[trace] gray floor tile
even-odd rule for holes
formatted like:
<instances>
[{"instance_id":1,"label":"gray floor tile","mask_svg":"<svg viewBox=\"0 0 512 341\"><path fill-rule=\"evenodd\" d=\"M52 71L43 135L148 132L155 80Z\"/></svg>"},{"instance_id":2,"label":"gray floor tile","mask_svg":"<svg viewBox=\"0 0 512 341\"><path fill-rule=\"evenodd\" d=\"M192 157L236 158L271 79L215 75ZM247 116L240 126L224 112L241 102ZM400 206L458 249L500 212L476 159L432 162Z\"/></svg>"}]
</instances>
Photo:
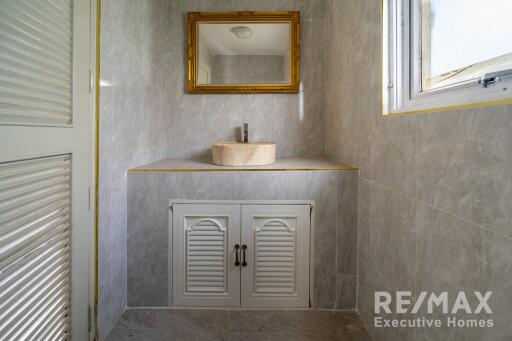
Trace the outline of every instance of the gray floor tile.
<instances>
[{"instance_id":1,"label":"gray floor tile","mask_svg":"<svg viewBox=\"0 0 512 341\"><path fill-rule=\"evenodd\" d=\"M177 340L181 341L240 340L254 340L263 341L267 340L322 341L371 341L357 313L325 310L225 310L203 309L151 309L133 308L126 311L108 337L106 341L144 341Z\"/></svg>"}]
</instances>

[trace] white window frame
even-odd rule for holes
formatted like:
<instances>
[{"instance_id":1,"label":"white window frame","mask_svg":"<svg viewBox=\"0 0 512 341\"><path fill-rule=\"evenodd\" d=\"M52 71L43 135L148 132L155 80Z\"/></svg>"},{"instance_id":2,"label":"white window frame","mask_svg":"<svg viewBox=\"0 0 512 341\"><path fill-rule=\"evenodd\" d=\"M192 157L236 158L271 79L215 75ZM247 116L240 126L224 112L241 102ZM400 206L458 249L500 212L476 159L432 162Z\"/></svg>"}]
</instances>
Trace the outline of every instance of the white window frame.
<instances>
[{"instance_id":1,"label":"white window frame","mask_svg":"<svg viewBox=\"0 0 512 341\"><path fill-rule=\"evenodd\" d=\"M423 91L421 74L422 70L421 59L421 0L383 0L383 36L383 114L399 114L430 111L436 111L445 109L496 104L512 103L512 74L503 75L495 79L497 81L484 88L483 81L492 74L488 74L481 78L474 79L449 86Z\"/></svg>"}]
</instances>

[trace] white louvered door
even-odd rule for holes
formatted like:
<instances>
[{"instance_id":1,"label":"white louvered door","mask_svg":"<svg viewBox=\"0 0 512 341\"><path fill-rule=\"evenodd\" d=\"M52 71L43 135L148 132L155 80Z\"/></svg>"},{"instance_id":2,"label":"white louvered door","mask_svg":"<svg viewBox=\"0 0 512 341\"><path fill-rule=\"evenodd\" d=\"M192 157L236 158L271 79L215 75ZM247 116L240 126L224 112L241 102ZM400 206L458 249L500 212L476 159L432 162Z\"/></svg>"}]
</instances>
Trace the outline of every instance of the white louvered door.
<instances>
[{"instance_id":1,"label":"white louvered door","mask_svg":"<svg viewBox=\"0 0 512 341\"><path fill-rule=\"evenodd\" d=\"M0 340L88 340L91 278L89 261L93 232L89 198L93 172L91 149L92 142L93 102L90 77L94 41L91 31L95 5L89 0L0 0Z\"/></svg>"},{"instance_id":2,"label":"white louvered door","mask_svg":"<svg viewBox=\"0 0 512 341\"><path fill-rule=\"evenodd\" d=\"M242 247L246 246L246 267L242 268L241 277L241 304L245 307L300 307L305 308L309 306L309 245L310 223L310 205L242 205Z\"/></svg>"},{"instance_id":3,"label":"white louvered door","mask_svg":"<svg viewBox=\"0 0 512 341\"><path fill-rule=\"evenodd\" d=\"M240 306L240 266L236 265L236 253L235 246L240 244L240 205L218 204L175 204L173 208L173 242L172 300L174 305L183 306Z\"/></svg>"}]
</instances>

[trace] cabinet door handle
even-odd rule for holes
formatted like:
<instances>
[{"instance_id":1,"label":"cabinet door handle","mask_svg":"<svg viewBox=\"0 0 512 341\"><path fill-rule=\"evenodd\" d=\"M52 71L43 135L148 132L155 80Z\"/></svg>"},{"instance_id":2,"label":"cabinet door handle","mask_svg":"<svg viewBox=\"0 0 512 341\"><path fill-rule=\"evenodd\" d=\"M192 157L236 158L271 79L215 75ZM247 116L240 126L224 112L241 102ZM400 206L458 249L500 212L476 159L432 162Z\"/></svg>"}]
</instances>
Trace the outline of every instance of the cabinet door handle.
<instances>
[{"instance_id":1,"label":"cabinet door handle","mask_svg":"<svg viewBox=\"0 0 512 341\"><path fill-rule=\"evenodd\" d=\"M234 248L235 248L235 266L239 266L240 265L239 258L239 254L238 254L240 246L238 245L240 244L236 244Z\"/></svg>"},{"instance_id":2,"label":"cabinet door handle","mask_svg":"<svg viewBox=\"0 0 512 341\"><path fill-rule=\"evenodd\" d=\"M242 257L242 266L245 267L247 266L246 257L246 251L247 247L244 243L244 245L242 245L243 256Z\"/></svg>"}]
</instances>

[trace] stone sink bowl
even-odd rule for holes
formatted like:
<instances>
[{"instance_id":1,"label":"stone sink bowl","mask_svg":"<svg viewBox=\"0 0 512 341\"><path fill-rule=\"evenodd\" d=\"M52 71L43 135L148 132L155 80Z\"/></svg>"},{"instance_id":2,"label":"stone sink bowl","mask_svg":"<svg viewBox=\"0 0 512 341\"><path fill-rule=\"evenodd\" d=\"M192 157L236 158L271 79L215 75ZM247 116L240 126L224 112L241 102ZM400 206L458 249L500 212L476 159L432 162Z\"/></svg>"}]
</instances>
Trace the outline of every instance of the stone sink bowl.
<instances>
[{"instance_id":1,"label":"stone sink bowl","mask_svg":"<svg viewBox=\"0 0 512 341\"><path fill-rule=\"evenodd\" d=\"M270 165L276 162L276 144L269 142L254 142L250 143L230 142L220 142L212 145L212 151L213 163L217 165L232 166L255 166Z\"/></svg>"}]
</instances>

